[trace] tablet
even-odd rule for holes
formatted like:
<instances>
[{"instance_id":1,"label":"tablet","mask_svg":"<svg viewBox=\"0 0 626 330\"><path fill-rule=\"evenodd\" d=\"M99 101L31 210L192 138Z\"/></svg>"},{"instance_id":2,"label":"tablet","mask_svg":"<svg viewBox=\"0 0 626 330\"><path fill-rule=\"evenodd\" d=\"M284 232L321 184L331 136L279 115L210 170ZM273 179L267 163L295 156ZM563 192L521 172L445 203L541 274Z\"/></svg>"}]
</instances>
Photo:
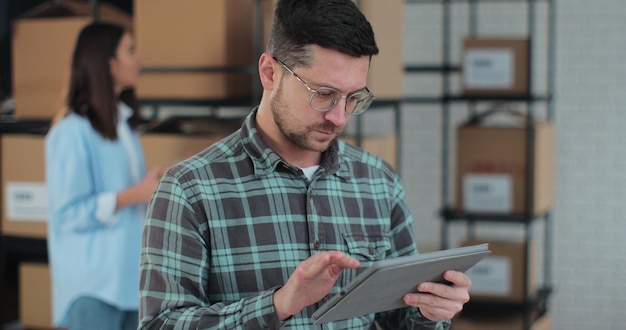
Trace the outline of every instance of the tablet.
<instances>
[{"instance_id":1,"label":"tablet","mask_svg":"<svg viewBox=\"0 0 626 330\"><path fill-rule=\"evenodd\" d=\"M466 271L490 253L488 249L488 244L475 245L432 252L383 260L377 262L364 270L339 293L333 296L313 314L314 325L374 313L400 308L407 307L403 300L403 296L408 293L417 292L416 286L422 282L446 282L443 278L443 272L449 270Z\"/></svg>"}]
</instances>

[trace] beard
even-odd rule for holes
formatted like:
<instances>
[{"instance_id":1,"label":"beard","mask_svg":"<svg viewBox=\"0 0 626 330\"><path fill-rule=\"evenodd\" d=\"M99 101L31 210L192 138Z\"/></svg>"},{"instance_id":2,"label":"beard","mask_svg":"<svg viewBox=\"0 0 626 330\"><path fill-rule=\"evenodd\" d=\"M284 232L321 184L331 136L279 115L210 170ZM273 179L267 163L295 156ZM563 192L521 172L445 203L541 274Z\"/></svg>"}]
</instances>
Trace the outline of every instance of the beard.
<instances>
[{"instance_id":1,"label":"beard","mask_svg":"<svg viewBox=\"0 0 626 330\"><path fill-rule=\"evenodd\" d=\"M322 152L326 151L333 141L341 134L343 127L336 126L331 121L326 121L309 125L304 125L300 122L298 117L289 112L289 107L284 100L282 90L282 79L275 94L270 101L270 107L275 124L283 136L293 144L302 149L317 152ZM332 132L336 134L331 138L314 138L310 133L315 131ZM311 108L310 111L316 111Z\"/></svg>"}]
</instances>

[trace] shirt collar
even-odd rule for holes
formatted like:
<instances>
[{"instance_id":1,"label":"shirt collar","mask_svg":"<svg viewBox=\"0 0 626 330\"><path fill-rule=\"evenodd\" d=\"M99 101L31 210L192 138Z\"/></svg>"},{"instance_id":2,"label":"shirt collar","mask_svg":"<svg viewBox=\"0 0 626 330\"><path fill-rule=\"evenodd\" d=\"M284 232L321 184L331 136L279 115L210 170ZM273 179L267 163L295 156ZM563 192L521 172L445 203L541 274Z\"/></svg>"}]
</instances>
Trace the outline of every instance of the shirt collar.
<instances>
[{"instance_id":1,"label":"shirt collar","mask_svg":"<svg viewBox=\"0 0 626 330\"><path fill-rule=\"evenodd\" d=\"M244 149L253 162L255 168L256 174L260 176L266 175L280 167L290 170L296 171L297 167L291 165L269 147L263 139L261 134L258 129L256 121L257 107L252 110L243 123L240 134ZM340 157L339 148L339 144L336 139L322 155L322 159L318 173L333 174L345 179L349 178L349 173L347 163Z\"/></svg>"}]
</instances>

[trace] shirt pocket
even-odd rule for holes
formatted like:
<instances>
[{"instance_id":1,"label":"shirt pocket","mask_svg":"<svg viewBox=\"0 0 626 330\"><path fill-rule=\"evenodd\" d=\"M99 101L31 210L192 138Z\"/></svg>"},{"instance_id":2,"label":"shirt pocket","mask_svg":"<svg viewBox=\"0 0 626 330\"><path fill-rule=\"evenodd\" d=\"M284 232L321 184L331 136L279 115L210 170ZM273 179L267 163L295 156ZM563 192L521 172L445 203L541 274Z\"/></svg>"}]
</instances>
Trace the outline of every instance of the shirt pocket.
<instances>
[{"instance_id":1,"label":"shirt pocket","mask_svg":"<svg viewBox=\"0 0 626 330\"><path fill-rule=\"evenodd\" d=\"M371 235L367 236L361 235L352 235L344 234L343 237L347 245L347 248L350 255L362 261L373 261L385 259L387 253L390 249L391 245L389 237L384 235Z\"/></svg>"}]
</instances>

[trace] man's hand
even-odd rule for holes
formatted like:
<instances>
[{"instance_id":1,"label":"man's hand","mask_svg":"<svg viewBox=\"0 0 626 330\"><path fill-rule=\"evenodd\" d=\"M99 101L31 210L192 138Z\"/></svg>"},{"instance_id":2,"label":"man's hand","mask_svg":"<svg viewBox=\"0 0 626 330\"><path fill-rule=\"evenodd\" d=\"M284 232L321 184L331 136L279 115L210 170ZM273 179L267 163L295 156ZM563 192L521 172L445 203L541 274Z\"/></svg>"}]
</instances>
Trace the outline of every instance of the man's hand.
<instances>
[{"instance_id":1,"label":"man's hand","mask_svg":"<svg viewBox=\"0 0 626 330\"><path fill-rule=\"evenodd\" d=\"M463 305L470 300L469 291L471 285L471 281L467 275L462 272L449 270L444 273L444 279L450 282L450 285L430 282L420 283L417 287L418 293L408 294L404 296L404 302L409 305L419 308L421 314L428 319L435 321L447 319L451 319L459 312L463 309Z\"/></svg>"},{"instance_id":2,"label":"man's hand","mask_svg":"<svg viewBox=\"0 0 626 330\"><path fill-rule=\"evenodd\" d=\"M305 307L317 302L329 293L343 269L349 268L354 269L359 267L360 262L356 259L338 251L319 252L299 264L284 286L275 292L274 297L274 304L278 318L284 320L297 313Z\"/></svg>"}]
</instances>

